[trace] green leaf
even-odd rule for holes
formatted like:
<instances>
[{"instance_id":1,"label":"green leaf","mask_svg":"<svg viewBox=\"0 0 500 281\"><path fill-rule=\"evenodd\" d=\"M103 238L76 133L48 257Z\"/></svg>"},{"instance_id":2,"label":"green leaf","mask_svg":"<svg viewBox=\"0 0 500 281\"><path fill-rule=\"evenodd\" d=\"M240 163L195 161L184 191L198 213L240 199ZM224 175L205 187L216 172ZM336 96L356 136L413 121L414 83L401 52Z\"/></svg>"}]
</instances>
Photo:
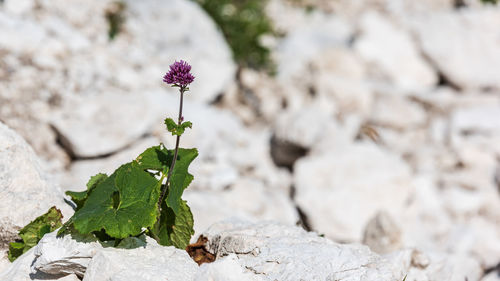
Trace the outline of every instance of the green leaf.
<instances>
[{"instance_id":1,"label":"green leaf","mask_svg":"<svg viewBox=\"0 0 500 281\"><path fill-rule=\"evenodd\" d=\"M43 236L47 233L54 231L62 225L61 221L63 217L61 211L54 206L50 208L48 212L43 215L38 217L23 228L18 232L23 242L16 242L10 243L9 248L9 260L13 261L23 253L27 251L38 243Z\"/></svg>"},{"instance_id":2,"label":"green leaf","mask_svg":"<svg viewBox=\"0 0 500 281\"><path fill-rule=\"evenodd\" d=\"M120 242L116 247L116 248L129 249L133 249L141 247L145 247L146 245L147 244L145 235L141 235L138 237L128 237L120 241Z\"/></svg>"},{"instance_id":3,"label":"green leaf","mask_svg":"<svg viewBox=\"0 0 500 281\"><path fill-rule=\"evenodd\" d=\"M185 200L180 200L179 210L178 214L175 214L172 209L163 204L161 218L159 224L156 224L154 234L160 239L158 243L165 246L174 246L180 249L185 249L194 233L193 227L194 223L193 217L189 207Z\"/></svg>"},{"instance_id":4,"label":"green leaf","mask_svg":"<svg viewBox=\"0 0 500 281\"><path fill-rule=\"evenodd\" d=\"M183 134L186 128L192 128L192 123L189 121L187 121L183 123L179 126L178 126L177 130L176 135L180 135L179 136Z\"/></svg>"},{"instance_id":5,"label":"green leaf","mask_svg":"<svg viewBox=\"0 0 500 281\"><path fill-rule=\"evenodd\" d=\"M176 215L179 214L181 201L181 197L184 190L190 184L194 177L188 173L188 168L191 162L198 156L198 152L196 148L190 149L184 149L180 148L178 152L178 156L173 170L168 189L168 195L167 193L166 203L168 207L172 208L172 209Z\"/></svg>"},{"instance_id":6,"label":"green leaf","mask_svg":"<svg viewBox=\"0 0 500 281\"><path fill-rule=\"evenodd\" d=\"M103 229L110 236L114 238L123 238L138 235L143 227L152 227L156 221L158 213L157 203L159 199L160 188L161 182L151 175L133 163L127 163L118 168L113 174L97 184L85 202L82 208L76 211L72 219L75 229L81 233L85 234Z\"/></svg>"},{"instance_id":7,"label":"green leaf","mask_svg":"<svg viewBox=\"0 0 500 281\"><path fill-rule=\"evenodd\" d=\"M163 144L159 144L161 145L151 147L147 149L142 153L134 160L134 164L144 170L148 169L151 170L161 171L167 173L171 163L173 157L173 153L172 153L165 148Z\"/></svg>"},{"instance_id":8,"label":"green leaf","mask_svg":"<svg viewBox=\"0 0 500 281\"><path fill-rule=\"evenodd\" d=\"M166 118L164 122L167 127L167 130L173 134L171 135L175 135L175 133L174 133L177 129L178 127L176 122L171 118Z\"/></svg>"},{"instance_id":9,"label":"green leaf","mask_svg":"<svg viewBox=\"0 0 500 281\"><path fill-rule=\"evenodd\" d=\"M13 262L16 259L23 254L25 246L25 244L21 242L13 242L9 244L9 248L8 257L9 261Z\"/></svg>"},{"instance_id":10,"label":"green leaf","mask_svg":"<svg viewBox=\"0 0 500 281\"><path fill-rule=\"evenodd\" d=\"M66 195L70 196L72 201L76 204L76 210L79 210L83 205L85 201L96 186L107 178L107 174L100 173L96 175L91 177L86 186L87 186L87 190L80 192L68 191L67 190Z\"/></svg>"},{"instance_id":11,"label":"green leaf","mask_svg":"<svg viewBox=\"0 0 500 281\"><path fill-rule=\"evenodd\" d=\"M57 235L59 237L64 234L70 234L72 238L73 239L79 242L86 243L94 242L98 241L98 239L95 234L96 233L83 234L77 231L74 227L72 220L72 218L70 218L70 220L64 224L58 232Z\"/></svg>"},{"instance_id":12,"label":"green leaf","mask_svg":"<svg viewBox=\"0 0 500 281\"><path fill-rule=\"evenodd\" d=\"M182 124L178 124L171 118L166 118L165 121L166 127L167 125L167 130L173 134L171 135L174 135L181 136L184 132L186 128L192 128L192 123L189 121L183 122Z\"/></svg>"},{"instance_id":13,"label":"green leaf","mask_svg":"<svg viewBox=\"0 0 500 281\"><path fill-rule=\"evenodd\" d=\"M191 162L197 157L198 153L196 149L187 149L179 148L178 155L170 181L168 194L166 199L168 207L172 208L176 214L179 209L180 199L185 188L190 184L194 177L188 173L188 168ZM168 150L161 145L149 148L134 161L134 165L144 170L148 169L150 170L163 171L163 173L167 173L173 158L174 150Z\"/></svg>"},{"instance_id":14,"label":"green leaf","mask_svg":"<svg viewBox=\"0 0 500 281\"><path fill-rule=\"evenodd\" d=\"M51 231L51 226L47 224L45 225L44 225L38 230L37 237L39 241L45 234L52 232Z\"/></svg>"}]
</instances>

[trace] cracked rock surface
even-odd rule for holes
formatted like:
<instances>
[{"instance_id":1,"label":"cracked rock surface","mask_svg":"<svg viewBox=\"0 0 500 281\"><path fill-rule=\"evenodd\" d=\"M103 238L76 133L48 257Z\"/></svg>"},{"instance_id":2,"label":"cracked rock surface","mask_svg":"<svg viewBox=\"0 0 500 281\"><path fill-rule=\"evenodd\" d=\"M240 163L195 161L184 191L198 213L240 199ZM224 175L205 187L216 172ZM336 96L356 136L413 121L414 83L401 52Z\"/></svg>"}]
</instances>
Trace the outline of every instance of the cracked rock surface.
<instances>
[{"instance_id":1,"label":"cracked rock surface","mask_svg":"<svg viewBox=\"0 0 500 281\"><path fill-rule=\"evenodd\" d=\"M207 247L209 251L216 255L218 259L227 259L234 260L234 253L237 257L237 261L241 267L257 275L261 275L266 280L398 280L404 277L402 267L397 268L385 259L370 251L368 247L360 245L345 245L337 244L327 239L320 237L315 233L308 233L297 227L287 226L270 223L249 224L247 222L218 222L201 235L208 238Z\"/></svg>"}]
</instances>

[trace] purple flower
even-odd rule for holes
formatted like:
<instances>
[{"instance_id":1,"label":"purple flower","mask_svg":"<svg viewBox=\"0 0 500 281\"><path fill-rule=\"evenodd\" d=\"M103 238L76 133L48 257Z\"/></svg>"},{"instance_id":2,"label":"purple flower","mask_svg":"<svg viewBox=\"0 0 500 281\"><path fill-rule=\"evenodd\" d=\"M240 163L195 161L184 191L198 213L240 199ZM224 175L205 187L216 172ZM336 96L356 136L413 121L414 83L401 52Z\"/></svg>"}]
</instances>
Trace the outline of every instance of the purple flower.
<instances>
[{"instance_id":1,"label":"purple flower","mask_svg":"<svg viewBox=\"0 0 500 281\"><path fill-rule=\"evenodd\" d=\"M170 66L170 70L163 78L163 82L169 84L173 84L182 87L186 87L188 84L192 83L195 77L190 73L191 67L186 61L180 60L178 63L177 61Z\"/></svg>"}]
</instances>

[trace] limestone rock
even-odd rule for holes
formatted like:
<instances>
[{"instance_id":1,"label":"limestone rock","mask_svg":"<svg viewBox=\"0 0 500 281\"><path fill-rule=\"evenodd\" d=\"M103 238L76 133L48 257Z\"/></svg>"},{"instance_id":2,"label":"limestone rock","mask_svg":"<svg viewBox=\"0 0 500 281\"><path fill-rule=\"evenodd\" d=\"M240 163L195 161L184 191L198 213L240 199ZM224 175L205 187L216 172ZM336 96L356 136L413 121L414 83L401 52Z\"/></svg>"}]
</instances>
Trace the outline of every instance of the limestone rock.
<instances>
[{"instance_id":1,"label":"limestone rock","mask_svg":"<svg viewBox=\"0 0 500 281\"><path fill-rule=\"evenodd\" d=\"M482 281L500 281L500 274L497 269L497 271L494 271L487 274L480 280Z\"/></svg>"},{"instance_id":2,"label":"limestone rock","mask_svg":"<svg viewBox=\"0 0 500 281\"><path fill-rule=\"evenodd\" d=\"M289 142L308 149L314 146L325 134L333 120L333 116L329 116L329 114L313 106L309 106L295 112L283 112L277 119L274 125L275 137L279 140Z\"/></svg>"},{"instance_id":3,"label":"limestone rock","mask_svg":"<svg viewBox=\"0 0 500 281\"><path fill-rule=\"evenodd\" d=\"M83 280L86 281L101 281L114 280L118 281L141 280L147 281L166 280L192 281L199 266L190 258L186 251L170 247L160 246L154 243L154 240L149 239L146 247L134 249L125 249L105 248L99 251L91 260Z\"/></svg>"},{"instance_id":4,"label":"limestone rock","mask_svg":"<svg viewBox=\"0 0 500 281\"><path fill-rule=\"evenodd\" d=\"M404 97L390 95L386 95L378 98L374 105L373 110L369 118L372 123L386 128L390 128L398 130L406 130L413 131L424 125L427 118L427 114L421 106L411 101Z\"/></svg>"},{"instance_id":5,"label":"limestone rock","mask_svg":"<svg viewBox=\"0 0 500 281\"><path fill-rule=\"evenodd\" d=\"M500 89L498 69L500 68L500 45L497 28L500 24L500 9L496 7L477 9L463 9L457 13L450 11L427 14L412 20L411 25L420 39L423 51L451 83L459 88L468 89L484 89L493 88Z\"/></svg>"},{"instance_id":6,"label":"limestone rock","mask_svg":"<svg viewBox=\"0 0 500 281\"><path fill-rule=\"evenodd\" d=\"M22 55L31 54L36 51L36 46L38 46L46 39L47 33L44 29L35 23L28 21L24 21L16 17L1 13L0 16L0 36L3 38L10 38L7 40L3 40L0 42L0 46L5 49L11 50L17 54Z\"/></svg>"},{"instance_id":7,"label":"limestone rock","mask_svg":"<svg viewBox=\"0 0 500 281\"><path fill-rule=\"evenodd\" d=\"M313 233L307 233L302 228L269 223L250 224L236 221L226 221L214 225L207 230L202 235L208 238L207 246L209 251L217 256L217 259L236 254L239 265L246 272L252 272L269 280L402 280L404 276L404 264L395 265L373 253L366 246L356 245L342 245L334 243ZM209 264L201 269L209 271L211 265Z\"/></svg>"},{"instance_id":8,"label":"limestone rock","mask_svg":"<svg viewBox=\"0 0 500 281\"><path fill-rule=\"evenodd\" d=\"M0 249L5 249L8 243L14 241L17 237L17 231L39 216L47 212L50 207L55 206L59 208L63 213L66 220L72 215L73 211L64 201L64 195L58 186L50 181L41 166L38 159L31 148L20 136L0 122L0 201L7 203L0 205Z\"/></svg>"},{"instance_id":9,"label":"limestone rock","mask_svg":"<svg viewBox=\"0 0 500 281\"><path fill-rule=\"evenodd\" d=\"M356 114L364 117L369 115L374 99L373 92L365 80L367 77L367 68L361 57L352 50L353 49L343 48L331 48L319 54L311 60L311 67L314 72L312 84L316 90L318 96L325 96L333 100L336 106L337 114L344 116L350 114Z\"/></svg>"},{"instance_id":10,"label":"limestone rock","mask_svg":"<svg viewBox=\"0 0 500 281\"><path fill-rule=\"evenodd\" d=\"M208 281L212 280L223 281L263 281L268 279L261 275L256 274L242 267L238 261L238 256L235 254L229 254L229 255L215 261L216 262L202 264L195 277L194 281Z\"/></svg>"},{"instance_id":11,"label":"limestone rock","mask_svg":"<svg viewBox=\"0 0 500 281\"><path fill-rule=\"evenodd\" d=\"M309 60L324 51L333 47L343 46L347 45L350 36L354 32L347 22L340 18L334 17L319 13L315 13L308 17L304 23L296 28L291 30L284 39L280 43L277 48L278 78L288 81L288 79L302 78L299 74Z\"/></svg>"},{"instance_id":12,"label":"limestone rock","mask_svg":"<svg viewBox=\"0 0 500 281\"><path fill-rule=\"evenodd\" d=\"M426 266L418 266L414 263L413 264L408 273L406 280L413 281L421 281L440 280L445 279L461 281L461 280L478 281L480 280L482 273L482 269L478 262L471 258L466 256L456 255L448 255L440 253L429 253L429 264ZM413 258L412 262L416 262Z\"/></svg>"},{"instance_id":13,"label":"limestone rock","mask_svg":"<svg viewBox=\"0 0 500 281\"><path fill-rule=\"evenodd\" d=\"M490 221L481 217L477 216L464 223L455 224L449 233L448 243L444 244L448 252L457 253L457 254L470 257L480 264L482 268L494 268L500 259L500 241L495 238L500 236L500 228L495 221Z\"/></svg>"},{"instance_id":14,"label":"limestone rock","mask_svg":"<svg viewBox=\"0 0 500 281\"><path fill-rule=\"evenodd\" d=\"M294 225L299 221L299 217L296 208L286 192L279 189L266 187L259 181L247 179L240 179L224 190L218 191L206 191L187 189L183 196L190 206L194 219L195 237L215 222L230 218L237 218L255 222L265 220L269 220L278 222L289 225Z\"/></svg>"},{"instance_id":15,"label":"limestone rock","mask_svg":"<svg viewBox=\"0 0 500 281\"><path fill-rule=\"evenodd\" d=\"M152 137L146 137L148 138L141 139L131 145L122 151L105 158L73 161L67 171L61 172L58 176L62 190L81 191L86 190L86 184L90 178L90 177L99 173L105 173L109 175L122 165L133 160L149 147L159 145L159 139Z\"/></svg>"},{"instance_id":16,"label":"limestone rock","mask_svg":"<svg viewBox=\"0 0 500 281\"><path fill-rule=\"evenodd\" d=\"M0 280L19 281L46 280L71 281L76 281L80 280L77 276L73 274L67 275L62 274L54 275L47 274L43 272L32 272L31 266L35 258L35 254L36 246L24 254L17 259L12 263L4 270L0 271Z\"/></svg>"},{"instance_id":17,"label":"limestone rock","mask_svg":"<svg viewBox=\"0 0 500 281\"><path fill-rule=\"evenodd\" d=\"M103 248L100 243L77 236L66 235L60 238L56 238L56 231L44 236L38 245L17 259L0 277L4 280L20 281L37 280L73 280L77 275L88 281L111 280L163 280L167 279L178 280L193 280L198 267L185 251L170 247L159 246L154 239L147 237L145 246L132 249ZM57 279L63 277L67 279Z\"/></svg>"},{"instance_id":18,"label":"limestone rock","mask_svg":"<svg viewBox=\"0 0 500 281\"><path fill-rule=\"evenodd\" d=\"M92 257L102 248L101 244L95 241L76 240L70 235L65 235L60 238L56 237L57 232L53 232L43 237L35 248L34 254L35 258L32 267L34 272L38 271L53 275L62 274L75 274L82 277L84 275Z\"/></svg>"},{"instance_id":19,"label":"limestone rock","mask_svg":"<svg viewBox=\"0 0 500 281\"><path fill-rule=\"evenodd\" d=\"M147 101L155 98L153 94L144 96L136 95L115 94L103 94L90 98L76 98L72 101L68 101L61 110L55 113L52 118L52 125L57 131L63 144L71 155L80 158L85 158L101 156L113 153L131 144L136 140L151 130L158 116L156 111L148 110L148 105L152 103Z\"/></svg>"},{"instance_id":20,"label":"limestone rock","mask_svg":"<svg viewBox=\"0 0 500 281\"><path fill-rule=\"evenodd\" d=\"M322 153L316 153L300 159L296 163L294 167L294 182L296 189L295 199L299 207L305 212L314 230L324 234L330 238L345 241L361 241L363 228L371 217L380 211L384 210L393 215L399 213L403 208L412 188L409 168L399 157L384 150L371 143L356 143L343 145L334 145Z\"/></svg>"},{"instance_id":21,"label":"limestone rock","mask_svg":"<svg viewBox=\"0 0 500 281\"><path fill-rule=\"evenodd\" d=\"M487 103L481 105L464 107L458 109L453 112L452 119L453 131L460 134L500 134L500 104L485 104Z\"/></svg>"},{"instance_id":22,"label":"limestone rock","mask_svg":"<svg viewBox=\"0 0 500 281\"><path fill-rule=\"evenodd\" d=\"M440 280L444 279L461 281L466 280L475 281L479 281L482 273L481 266L473 259L467 256L454 254L448 254L440 252L432 251L424 253L417 249L408 249L396 252L383 256L387 259L396 263L404 263L407 267L405 272L406 280L417 281L421 281Z\"/></svg>"},{"instance_id":23,"label":"limestone rock","mask_svg":"<svg viewBox=\"0 0 500 281\"><path fill-rule=\"evenodd\" d=\"M379 212L374 218L369 221L365 229L363 240L363 244L369 246L371 250L377 253L382 254L388 253L398 249L401 245L401 231L389 214L385 212Z\"/></svg>"},{"instance_id":24,"label":"limestone rock","mask_svg":"<svg viewBox=\"0 0 500 281\"><path fill-rule=\"evenodd\" d=\"M354 47L358 53L371 67L370 72L375 78L401 88L406 89L424 89L432 87L438 80L437 76L433 69L424 61L419 52L410 35L400 28L395 25L384 16L376 13L366 13L360 20L360 30L361 34Z\"/></svg>"}]
</instances>

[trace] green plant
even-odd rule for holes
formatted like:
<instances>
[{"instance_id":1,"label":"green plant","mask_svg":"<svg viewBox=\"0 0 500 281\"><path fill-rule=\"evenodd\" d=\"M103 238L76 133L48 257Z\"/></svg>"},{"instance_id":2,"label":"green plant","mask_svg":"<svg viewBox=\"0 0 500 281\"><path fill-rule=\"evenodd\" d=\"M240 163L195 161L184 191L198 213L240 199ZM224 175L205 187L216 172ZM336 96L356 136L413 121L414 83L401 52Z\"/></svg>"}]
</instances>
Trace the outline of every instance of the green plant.
<instances>
[{"instance_id":1,"label":"green plant","mask_svg":"<svg viewBox=\"0 0 500 281\"><path fill-rule=\"evenodd\" d=\"M498 2L498 0L481 0L482 3L497 4Z\"/></svg>"},{"instance_id":2,"label":"green plant","mask_svg":"<svg viewBox=\"0 0 500 281\"><path fill-rule=\"evenodd\" d=\"M189 166L199 153L195 148L189 149L179 148L180 138L186 128L192 128L191 122L185 121L182 115L183 95L189 90L188 85L195 79L190 73L191 67L184 60L171 65L170 70L164 77L164 82L179 88L180 96L179 116L176 123L170 118L165 119L167 130L176 136L176 144L174 149L168 149L162 144L148 148L133 161L122 165L110 175L100 173L90 178L85 191L77 192L70 191L66 192L75 204L75 214L58 230L58 236L69 234L90 241L97 240L106 246L128 248L144 244L144 235L148 235L162 245L185 249L194 233L193 226L193 217L187 202L181 199L182 194L194 178L188 171ZM23 229L21 235L25 244L31 247L37 244L43 235L58 228L62 224L49 220L51 228L47 228L42 222L46 223L47 213L43 219L38 218ZM22 244L13 244L11 253L17 257L26 251ZM29 239L25 239L24 233L30 234ZM48 214L53 214L52 208Z\"/></svg>"},{"instance_id":3,"label":"green plant","mask_svg":"<svg viewBox=\"0 0 500 281\"><path fill-rule=\"evenodd\" d=\"M60 211L55 207L51 207L48 212L41 216L40 216L31 222L19 231L19 236L21 239L15 241L9 244L8 258L12 262L24 253L36 245L45 234L53 231L62 226L61 220L63 216Z\"/></svg>"},{"instance_id":4,"label":"green plant","mask_svg":"<svg viewBox=\"0 0 500 281\"><path fill-rule=\"evenodd\" d=\"M232 50L234 58L239 65L243 67L250 67L256 69L262 69L273 70L273 64L270 58L270 50L261 44L260 39L262 35L273 33L272 25L264 10L267 1L259 0L195 0L212 18L221 30Z\"/></svg>"}]
</instances>

